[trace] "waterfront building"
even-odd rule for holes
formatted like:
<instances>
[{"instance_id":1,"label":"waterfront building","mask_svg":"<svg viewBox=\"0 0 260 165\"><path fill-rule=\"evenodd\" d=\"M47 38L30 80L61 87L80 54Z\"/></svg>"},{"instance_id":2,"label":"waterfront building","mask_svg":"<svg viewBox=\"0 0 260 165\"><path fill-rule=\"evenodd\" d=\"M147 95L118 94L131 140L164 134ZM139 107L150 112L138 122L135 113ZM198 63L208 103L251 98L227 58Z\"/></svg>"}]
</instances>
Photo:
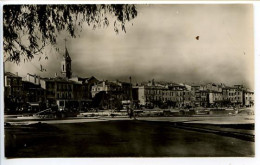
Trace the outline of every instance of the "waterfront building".
<instances>
[{"instance_id":1,"label":"waterfront building","mask_svg":"<svg viewBox=\"0 0 260 165\"><path fill-rule=\"evenodd\" d=\"M184 94L185 86L177 84L172 83L168 84L159 84L154 82L154 79L152 82L144 85L139 86L135 86L134 88L137 93L136 99L137 97L141 106L152 107L180 107L184 106ZM187 94L187 98L189 98Z\"/></svg>"},{"instance_id":2,"label":"waterfront building","mask_svg":"<svg viewBox=\"0 0 260 165\"><path fill-rule=\"evenodd\" d=\"M58 76L55 72L55 77L51 78L42 78L37 75L33 75L28 73L26 78L28 82L30 82L36 85L40 85L40 86L44 91L45 101L47 107L56 107L60 110L87 110L91 103L91 88L93 84L99 81L94 77L85 78L76 76L72 76L71 62L71 58L66 47L65 48L65 52L63 58L61 62L61 76Z\"/></svg>"},{"instance_id":3,"label":"waterfront building","mask_svg":"<svg viewBox=\"0 0 260 165\"><path fill-rule=\"evenodd\" d=\"M76 76L69 79L70 80L79 84L81 84L81 88L82 96L83 99L88 99L89 101L92 97L91 90L92 90L92 86L98 83L100 83L98 82L100 81L93 76L89 77L80 77Z\"/></svg>"},{"instance_id":4,"label":"waterfront building","mask_svg":"<svg viewBox=\"0 0 260 165\"><path fill-rule=\"evenodd\" d=\"M188 107L193 106L194 96L193 98L192 91L190 90L184 90L183 93L184 105L182 106Z\"/></svg>"},{"instance_id":5,"label":"waterfront building","mask_svg":"<svg viewBox=\"0 0 260 165\"><path fill-rule=\"evenodd\" d=\"M245 90L244 93L243 101L245 106L248 107L250 107L254 105L254 92L250 92L252 91Z\"/></svg>"},{"instance_id":6,"label":"waterfront building","mask_svg":"<svg viewBox=\"0 0 260 165\"><path fill-rule=\"evenodd\" d=\"M195 98L194 105L197 106L207 107L209 104L209 91L207 90L198 90L200 91L195 91Z\"/></svg>"},{"instance_id":7,"label":"waterfront building","mask_svg":"<svg viewBox=\"0 0 260 165\"><path fill-rule=\"evenodd\" d=\"M209 105L211 106L215 106L219 107L219 106L223 105L223 94L222 92L214 91L209 91Z\"/></svg>"},{"instance_id":8,"label":"waterfront building","mask_svg":"<svg viewBox=\"0 0 260 165\"><path fill-rule=\"evenodd\" d=\"M24 103L28 105L26 107L28 111L37 111L42 110L47 107L46 106L45 101L46 103L45 96L45 90L42 88L41 88L40 84L35 84L31 82L27 81L22 81L23 87L22 92L23 90L23 93Z\"/></svg>"},{"instance_id":9,"label":"waterfront building","mask_svg":"<svg viewBox=\"0 0 260 165\"><path fill-rule=\"evenodd\" d=\"M144 86L140 86L136 85L138 86L133 86L133 100L134 100L139 103L140 106L145 106L146 104L146 99L144 91Z\"/></svg>"},{"instance_id":10,"label":"waterfront building","mask_svg":"<svg viewBox=\"0 0 260 165\"><path fill-rule=\"evenodd\" d=\"M24 102L23 99L24 99L22 96L23 92L22 91L22 77L19 76L18 73L14 74L10 72L5 72L4 75L4 93L5 107L5 111L17 111L21 109L22 109L23 103Z\"/></svg>"},{"instance_id":11,"label":"waterfront building","mask_svg":"<svg viewBox=\"0 0 260 165\"><path fill-rule=\"evenodd\" d=\"M10 73L12 72L5 72L4 79L5 95L7 97L21 97L22 93L22 77L18 76L18 72L15 73L17 74Z\"/></svg>"},{"instance_id":12,"label":"waterfront building","mask_svg":"<svg viewBox=\"0 0 260 165\"><path fill-rule=\"evenodd\" d=\"M129 100L130 100L130 93L131 87L130 83L115 81L113 82L105 80L107 81L102 81L92 86L92 96L95 106L99 106L106 109L108 108L112 108L112 109L116 108L120 108L122 105L122 101Z\"/></svg>"},{"instance_id":13,"label":"waterfront building","mask_svg":"<svg viewBox=\"0 0 260 165\"><path fill-rule=\"evenodd\" d=\"M243 102L243 90L239 88L233 87L227 87L223 89L223 95L224 95L223 97L225 100L230 102L230 105L235 106L242 106Z\"/></svg>"},{"instance_id":14,"label":"waterfront building","mask_svg":"<svg viewBox=\"0 0 260 165\"><path fill-rule=\"evenodd\" d=\"M241 85L234 85L233 87L229 87L223 88L223 100L228 101L230 105L235 106L250 106L254 105L254 92L252 92L247 89Z\"/></svg>"},{"instance_id":15,"label":"waterfront building","mask_svg":"<svg viewBox=\"0 0 260 165\"><path fill-rule=\"evenodd\" d=\"M42 78L40 79L40 83L42 88L45 89L46 95L46 99L47 107L52 107L57 105L63 107L59 110L63 110L65 106L65 102L74 98L73 87L73 81L70 81L65 78L60 77L57 77L53 78Z\"/></svg>"}]
</instances>

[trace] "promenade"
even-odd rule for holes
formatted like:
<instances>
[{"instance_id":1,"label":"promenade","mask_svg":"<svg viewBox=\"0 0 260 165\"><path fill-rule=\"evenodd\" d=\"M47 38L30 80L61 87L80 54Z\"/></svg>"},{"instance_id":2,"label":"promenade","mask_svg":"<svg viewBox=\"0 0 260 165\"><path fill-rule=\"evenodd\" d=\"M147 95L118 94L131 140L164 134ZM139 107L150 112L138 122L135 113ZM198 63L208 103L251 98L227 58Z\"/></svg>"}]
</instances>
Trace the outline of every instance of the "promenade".
<instances>
[{"instance_id":1,"label":"promenade","mask_svg":"<svg viewBox=\"0 0 260 165\"><path fill-rule=\"evenodd\" d=\"M210 156L217 157L249 157L254 156L254 140L254 115L237 115L235 116L214 116L174 117L137 117L137 119L131 119L126 116L104 117L82 117L61 119L57 120L49 119L34 120L18 119L13 116L6 116L5 137L5 154L7 158L58 157L199 157L206 157Z\"/></svg>"}]
</instances>

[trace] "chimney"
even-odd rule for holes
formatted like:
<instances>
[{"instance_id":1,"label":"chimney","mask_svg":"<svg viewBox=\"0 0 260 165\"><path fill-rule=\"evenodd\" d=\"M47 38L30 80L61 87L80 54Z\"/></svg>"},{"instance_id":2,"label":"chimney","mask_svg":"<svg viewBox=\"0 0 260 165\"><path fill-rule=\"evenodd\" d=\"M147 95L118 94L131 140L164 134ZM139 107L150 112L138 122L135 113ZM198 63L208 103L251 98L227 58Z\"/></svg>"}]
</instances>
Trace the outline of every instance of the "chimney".
<instances>
[{"instance_id":1,"label":"chimney","mask_svg":"<svg viewBox=\"0 0 260 165\"><path fill-rule=\"evenodd\" d=\"M55 77L57 77L57 73L55 73Z\"/></svg>"},{"instance_id":2,"label":"chimney","mask_svg":"<svg viewBox=\"0 0 260 165\"><path fill-rule=\"evenodd\" d=\"M27 75L27 81L30 81L30 76L28 72Z\"/></svg>"},{"instance_id":3,"label":"chimney","mask_svg":"<svg viewBox=\"0 0 260 165\"><path fill-rule=\"evenodd\" d=\"M16 76L18 76L18 72L16 72Z\"/></svg>"}]
</instances>

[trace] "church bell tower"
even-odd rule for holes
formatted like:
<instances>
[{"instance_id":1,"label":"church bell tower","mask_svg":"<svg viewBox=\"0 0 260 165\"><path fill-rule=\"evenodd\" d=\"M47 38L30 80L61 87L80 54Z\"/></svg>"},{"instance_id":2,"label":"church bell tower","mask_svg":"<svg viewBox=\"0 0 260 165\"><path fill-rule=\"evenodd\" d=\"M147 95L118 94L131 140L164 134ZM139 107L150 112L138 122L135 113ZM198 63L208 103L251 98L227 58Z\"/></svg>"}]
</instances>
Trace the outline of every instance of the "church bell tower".
<instances>
[{"instance_id":1,"label":"church bell tower","mask_svg":"<svg viewBox=\"0 0 260 165\"><path fill-rule=\"evenodd\" d=\"M63 55L63 59L61 63L61 73L63 76L64 77L69 78L67 79L71 78L72 74L71 67L71 61L72 61L68 52L66 45L66 42L65 44L65 54Z\"/></svg>"}]
</instances>

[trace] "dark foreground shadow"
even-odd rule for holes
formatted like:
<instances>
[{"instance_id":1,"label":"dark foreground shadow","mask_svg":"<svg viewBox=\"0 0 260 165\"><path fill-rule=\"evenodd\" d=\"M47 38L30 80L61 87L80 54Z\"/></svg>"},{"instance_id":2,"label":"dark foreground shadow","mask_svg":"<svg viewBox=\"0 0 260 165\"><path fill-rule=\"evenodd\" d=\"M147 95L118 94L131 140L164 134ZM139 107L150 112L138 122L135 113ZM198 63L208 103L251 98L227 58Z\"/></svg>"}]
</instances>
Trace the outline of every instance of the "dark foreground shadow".
<instances>
[{"instance_id":1,"label":"dark foreground shadow","mask_svg":"<svg viewBox=\"0 0 260 165\"><path fill-rule=\"evenodd\" d=\"M223 126L191 124L160 122L156 122L132 120L133 121L112 121L84 123L60 124L51 125L42 123L25 126L12 126L10 125L5 127L5 156L8 158L29 158L72 157L250 157L254 156L254 139L241 138L242 135L254 136L249 133L255 127L251 125Z\"/></svg>"}]
</instances>

